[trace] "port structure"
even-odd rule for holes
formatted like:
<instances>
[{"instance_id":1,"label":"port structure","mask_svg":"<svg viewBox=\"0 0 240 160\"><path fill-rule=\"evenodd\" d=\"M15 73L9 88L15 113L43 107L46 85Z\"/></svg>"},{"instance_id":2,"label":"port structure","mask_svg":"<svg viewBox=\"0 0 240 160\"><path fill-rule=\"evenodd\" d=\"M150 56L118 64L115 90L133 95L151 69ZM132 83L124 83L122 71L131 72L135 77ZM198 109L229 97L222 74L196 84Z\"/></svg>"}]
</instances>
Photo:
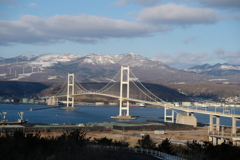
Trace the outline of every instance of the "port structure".
<instances>
[{"instance_id":1,"label":"port structure","mask_svg":"<svg viewBox=\"0 0 240 160\"><path fill-rule=\"evenodd\" d=\"M2 117L1 123L4 123L8 121L6 118L7 112L0 112L0 114Z\"/></svg>"},{"instance_id":2,"label":"port structure","mask_svg":"<svg viewBox=\"0 0 240 160\"><path fill-rule=\"evenodd\" d=\"M29 120L24 120L23 118L24 112L18 112L19 117L18 122L20 123L24 123L28 121Z\"/></svg>"}]
</instances>

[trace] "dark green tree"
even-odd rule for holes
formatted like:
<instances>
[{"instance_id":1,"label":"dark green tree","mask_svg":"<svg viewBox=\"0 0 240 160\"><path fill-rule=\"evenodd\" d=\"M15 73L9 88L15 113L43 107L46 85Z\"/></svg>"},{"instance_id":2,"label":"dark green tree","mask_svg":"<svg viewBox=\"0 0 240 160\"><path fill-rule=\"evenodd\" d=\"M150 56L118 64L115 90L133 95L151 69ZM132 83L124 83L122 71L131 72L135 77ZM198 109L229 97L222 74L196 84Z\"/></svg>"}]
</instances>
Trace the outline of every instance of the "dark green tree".
<instances>
[{"instance_id":1,"label":"dark green tree","mask_svg":"<svg viewBox=\"0 0 240 160\"><path fill-rule=\"evenodd\" d=\"M165 140L162 140L162 143L158 145L158 150L165 153L169 154L174 155L173 146L170 140L171 139L166 138Z\"/></svg>"},{"instance_id":2,"label":"dark green tree","mask_svg":"<svg viewBox=\"0 0 240 160\"><path fill-rule=\"evenodd\" d=\"M192 142L187 142L188 149L189 155L190 155L196 159L196 160L200 159L199 160L205 159L205 150L200 143L197 142L197 140L193 140Z\"/></svg>"},{"instance_id":3,"label":"dark green tree","mask_svg":"<svg viewBox=\"0 0 240 160\"><path fill-rule=\"evenodd\" d=\"M73 130L68 136L69 139L72 139L76 141L77 142L82 143L80 144L85 144L89 143L91 137L86 138L88 137L86 137L87 132L79 130L80 129L75 129L77 130Z\"/></svg>"},{"instance_id":4,"label":"dark green tree","mask_svg":"<svg viewBox=\"0 0 240 160\"><path fill-rule=\"evenodd\" d=\"M128 147L130 144L127 142L123 140L117 141L118 140L114 140L113 144L112 142L113 146L117 146Z\"/></svg>"},{"instance_id":5,"label":"dark green tree","mask_svg":"<svg viewBox=\"0 0 240 160\"><path fill-rule=\"evenodd\" d=\"M128 147L129 145L128 141L127 143L124 139L122 140L118 140L120 141L114 140L114 141L110 138L105 137L101 138L94 138L91 143L93 144L100 145L106 145L111 146L109 145L117 146Z\"/></svg>"},{"instance_id":6,"label":"dark green tree","mask_svg":"<svg viewBox=\"0 0 240 160\"><path fill-rule=\"evenodd\" d=\"M150 135L146 134L147 135L142 136L142 139L139 139L136 146L134 147L149 149L156 149L156 143L151 139Z\"/></svg>"},{"instance_id":7,"label":"dark green tree","mask_svg":"<svg viewBox=\"0 0 240 160\"><path fill-rule=\"evenodd\" d=\"M102 138L93 138L95 139L91 142L94 144L99 145L112 145L112 141L113 142L111 138L104 137Z\"/></svg>"}]
</instances>

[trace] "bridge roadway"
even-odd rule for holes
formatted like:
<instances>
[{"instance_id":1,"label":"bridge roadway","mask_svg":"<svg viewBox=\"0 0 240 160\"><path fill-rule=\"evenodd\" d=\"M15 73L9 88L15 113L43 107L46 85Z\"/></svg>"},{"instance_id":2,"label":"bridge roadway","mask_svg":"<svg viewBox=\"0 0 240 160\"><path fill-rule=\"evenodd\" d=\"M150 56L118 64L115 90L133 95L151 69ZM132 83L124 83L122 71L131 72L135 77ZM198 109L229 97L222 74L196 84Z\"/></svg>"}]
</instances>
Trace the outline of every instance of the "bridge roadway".
<instances>
[{"instance_id":1,"label":"bridge roadway","mask_svg":"<svg viewBox=\"0 0 240 160\"><path fill-rule=\"evenodd\" d=\"M234 114L218 112L203 110L196 109L182 106L174 106L174 105L169 103L165 104L164 104L160 102L151 102L143 100L139 100L129 98L124 100L135 101L142 103L145 103L158 106L162 106L167 108L170 109L179 110L187 112L191 112L205 114L217 116L221 116L233 118L233 117L240 118L240 115L236 114Z\"/></svg>"},{"instance_id":2,"label":"bridge roadway","mask_svg":"<svg viewBox=\"0 0 240 160\"><path fill-rule=\"evenodd\" d=\"M168 103L154 102L143 100L136 99L123 97L123 101L130 101L143 103L152 105L166 107L168 109L181 110L181 111L197 113L204 114L212 115L217 116L221 116L225 117L234 118L240 119L240 115L236 114L234 114L218 112L203 110L196 109L182 106L175 106L172 104ZM110 94L106 94L95 92L84 92L86 93L75 94L70 96L90 95L99 95L103 96L110 97L118 99L121 97L119 96L118 96ZM54 96L57 97L63 97L68 95L61 95L59 96Z\"/></svg>"}]
</instances>

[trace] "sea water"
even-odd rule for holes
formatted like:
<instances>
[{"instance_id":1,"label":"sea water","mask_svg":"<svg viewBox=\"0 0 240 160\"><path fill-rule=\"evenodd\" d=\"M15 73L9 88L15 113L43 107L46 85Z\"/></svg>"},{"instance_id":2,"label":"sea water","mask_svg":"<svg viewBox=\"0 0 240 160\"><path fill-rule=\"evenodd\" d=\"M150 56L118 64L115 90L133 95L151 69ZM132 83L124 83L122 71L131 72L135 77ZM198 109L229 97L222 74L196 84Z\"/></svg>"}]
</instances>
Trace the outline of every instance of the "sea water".
<instances>
[{"instance_id":1,"label":"sea water","mask_svg":"<svg viewBox=\"0 0 240 160\"><path fill-rule=\"evenodd\" d=\"M25 120L28 119L28 123L42 123L51 124L55 123L60 124L69 124L74 123L72 124L95 122L110 122L123 121L116 119L111 119L110 116L117 116L119 113L119 107L101 106L76 106L80 109L68 110L57 108L46 109L33 111L29 111L30 108L35 109L49 107L45 105L40 105L8 104L0 104L0 112L7 112L6 119L7 117L8 122L15 122L19 119L18 112L25 112L23 117ZM164 115L164 108L150 107L130 107L130 115L133 116L161 117L165 116ZM207 108L206 110L212 111L229 113L236 114L240 114L240 109L228 108L230 109L214 108ZM205 114L193 113L196 117L198 122L209 123L209 115ZM220 117L220 125L232 126L232 119L225 117ZM135 120L126 120L129 121L139 121L154 120L163 121L163 119L149 118L139 118ZM179 110L175 110L175 118L176 116L176 112L183 112ZM237 120L237 126L240 126L240 122Z\"/></svg>"}]
</instances>

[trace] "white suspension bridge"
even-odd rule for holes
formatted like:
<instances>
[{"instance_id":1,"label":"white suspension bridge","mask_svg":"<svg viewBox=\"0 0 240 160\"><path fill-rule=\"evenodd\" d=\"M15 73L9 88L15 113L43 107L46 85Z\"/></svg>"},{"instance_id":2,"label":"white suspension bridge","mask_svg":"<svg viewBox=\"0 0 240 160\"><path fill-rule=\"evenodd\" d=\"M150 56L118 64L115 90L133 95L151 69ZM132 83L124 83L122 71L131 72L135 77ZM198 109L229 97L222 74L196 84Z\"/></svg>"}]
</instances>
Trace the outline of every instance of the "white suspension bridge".
<instances>
[{"instance_id":1,"label":"white suspension bridge","mask_svg":"<svg viewBox=\"0 0 240 160\"><path fill-rule=\"evenodd\" d=\"M138 102L158 106L164 107L164 122L169 122L174 123L174 114L175 110L180 110L186 113L177 113L176 123L188 124L196 126L197 122L196 118L194 115L194 113L208 114L210 118L209 121L209 134L219 133L221 129L220 124L220 117L227 117L232 118L232 131L231 135L236 135L237 132L236 121L240 120L240 115L228 113L203 110L196 109L187 107L180 106L175 106L171 103L165 101L155 95L144 86L132 72L129 67L125 67L121 66L121 68L115 76L102 88L98 90L94 88L87 89L75 78L74 74L68 74L68 78L63 85L59 91L54 96L50 97L48 101L48 105L55 105L57 99L62 97L66 97L66 107L63 109L75 109L74 104L74 97L82 95L97 95L115 98L119 100L119 115L111 118L128 119L132 119L137 118L130 116L129 102ZM126 106L123 106L123 102L126 102ZM216 141L223 138L216 138L215 137ZM214 118L216 119L215 121L216 123L214 125ZM168 113L170 109L170 114Z\"/></svg>"}]
</instances>

